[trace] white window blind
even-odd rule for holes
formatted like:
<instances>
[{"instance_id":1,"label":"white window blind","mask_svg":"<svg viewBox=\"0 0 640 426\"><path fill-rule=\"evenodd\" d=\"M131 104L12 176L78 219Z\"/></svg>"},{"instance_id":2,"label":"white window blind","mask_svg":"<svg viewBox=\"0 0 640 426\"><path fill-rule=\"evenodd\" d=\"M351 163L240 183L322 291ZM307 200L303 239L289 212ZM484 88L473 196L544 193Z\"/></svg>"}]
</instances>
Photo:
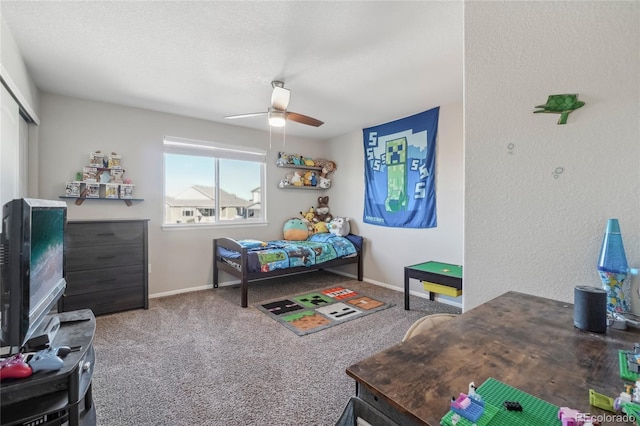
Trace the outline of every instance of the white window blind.
<instances>
[{"instance_id":1,"label":"white window blind","mask_svg":"<svg viewBox=\"0 0 640 426\"><path fill-rule=\"evenodd\" d=\"M261 162L266 162L267 151L256 149L257 148L242 147L224 144L166 136L164 139L164 153L187 155L194 155L197 151L197 155L202 156L248 161Z\"/></svg>"}]
</instances>

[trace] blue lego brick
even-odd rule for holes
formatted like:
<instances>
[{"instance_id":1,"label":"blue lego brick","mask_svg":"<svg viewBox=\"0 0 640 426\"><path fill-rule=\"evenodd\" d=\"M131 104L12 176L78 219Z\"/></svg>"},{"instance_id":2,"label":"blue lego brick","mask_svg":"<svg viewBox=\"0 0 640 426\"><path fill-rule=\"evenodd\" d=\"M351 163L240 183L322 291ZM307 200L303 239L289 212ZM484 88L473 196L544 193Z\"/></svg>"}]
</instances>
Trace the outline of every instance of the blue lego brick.
<instances>
[{"instance_id":1,"label":"blue lego brick","mask_svg":"<svg viewBox=\"0 0 640 426\"><path fill-rule=\"evenodd\" d=\"M450 407L452 411L469 420L475 423L484 413L484 406L479 404L477 400L471 399L471 403L465 410L454 407Z\"/></svg>"}]
</instances>

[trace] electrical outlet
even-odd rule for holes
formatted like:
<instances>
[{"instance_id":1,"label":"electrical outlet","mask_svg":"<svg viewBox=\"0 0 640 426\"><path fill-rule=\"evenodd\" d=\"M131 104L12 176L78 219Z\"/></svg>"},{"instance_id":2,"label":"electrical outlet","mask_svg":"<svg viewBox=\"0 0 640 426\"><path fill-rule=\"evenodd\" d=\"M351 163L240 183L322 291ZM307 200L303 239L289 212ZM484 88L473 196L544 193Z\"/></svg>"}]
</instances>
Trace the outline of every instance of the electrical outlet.
<instances>
[{"instance_id":1,"label":"electrical outlet","mask_svg":"<svg viewBox=\"0 0 640 426\"><path fill-rule=\"evenodd\" d=\"M151 274L151 265L149 262L148 267L148 274Z\"/></svg>"}]
</instances>

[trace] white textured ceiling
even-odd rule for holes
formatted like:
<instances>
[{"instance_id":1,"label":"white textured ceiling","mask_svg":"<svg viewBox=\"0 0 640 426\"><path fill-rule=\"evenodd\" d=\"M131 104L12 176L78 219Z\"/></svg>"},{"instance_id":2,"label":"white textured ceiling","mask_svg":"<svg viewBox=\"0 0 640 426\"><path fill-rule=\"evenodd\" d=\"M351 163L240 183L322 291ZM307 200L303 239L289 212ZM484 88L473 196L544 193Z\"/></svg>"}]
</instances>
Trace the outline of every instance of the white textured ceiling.
<instances>
[{"instance_id":1,"label":"white textured ceiling","mask_svg":"<svg viewBox=\"0 0 640 426\"><path fill-rule=\"evenodd\" d=\"M291 91L289 110L317 118L326 123L318 128L291 122L287 124L287 134L325 139L420 112L436 106L463 100L463 5L461 1L283 1L166 1L88 1L4 1L0 3L0 12L14 37L33 79L40 90L76 97L172 113L258 129L269 130L264 116L226 121L225 115L266 111L270 102L272 80L282 80Z\"/></svg>"}]
</instances>

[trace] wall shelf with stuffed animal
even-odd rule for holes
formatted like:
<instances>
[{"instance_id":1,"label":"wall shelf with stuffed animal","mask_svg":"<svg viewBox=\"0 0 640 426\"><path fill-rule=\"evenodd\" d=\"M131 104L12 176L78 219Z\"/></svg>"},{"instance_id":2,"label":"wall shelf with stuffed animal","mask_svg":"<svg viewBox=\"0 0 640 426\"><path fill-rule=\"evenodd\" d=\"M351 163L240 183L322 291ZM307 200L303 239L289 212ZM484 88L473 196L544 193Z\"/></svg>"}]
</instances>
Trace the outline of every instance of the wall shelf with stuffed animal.
<instances>
[{"instance_id":1,"label":"wall shelf with stuffed animal","mask_svg":"<svg viewBox=\"0 0 640 426\"><path fill-rule=\"evenodd\" d=\"M313 159L295 154L291 155L280 151L276 166L282 168L295 169L291 172L286 174L284 178L280 180L278 187L282 189L302 189L323 190L328 189L331 185L331 180L328 175L336 170L336 163L330 160L322 159Z\"/></svg>"},{"instance_id":2,"label":"wall shelf with stuffed animal","mask_svg":"<svg viewBox=\"0 0 640 426\"><path fill-rule=\"evenodd\" d=\"M291 164L285 164L283 165L277 164L277 167L285 168L298 169L310 170L321 171L323 167L307 166L298 166Z\"/></svg>"},{"instance_id":3,"label":"wall shelf with stuffed animal","mask_svg":"<svg viewBox=\"0 0 640 426\"><path fill-rule=\"evenodd\" d=\"M327 188L323 188L318 186L302 186L284 185L278 184L279 189L283 189L302 190L324 190Z\"/></svg>"}]
</instances>

